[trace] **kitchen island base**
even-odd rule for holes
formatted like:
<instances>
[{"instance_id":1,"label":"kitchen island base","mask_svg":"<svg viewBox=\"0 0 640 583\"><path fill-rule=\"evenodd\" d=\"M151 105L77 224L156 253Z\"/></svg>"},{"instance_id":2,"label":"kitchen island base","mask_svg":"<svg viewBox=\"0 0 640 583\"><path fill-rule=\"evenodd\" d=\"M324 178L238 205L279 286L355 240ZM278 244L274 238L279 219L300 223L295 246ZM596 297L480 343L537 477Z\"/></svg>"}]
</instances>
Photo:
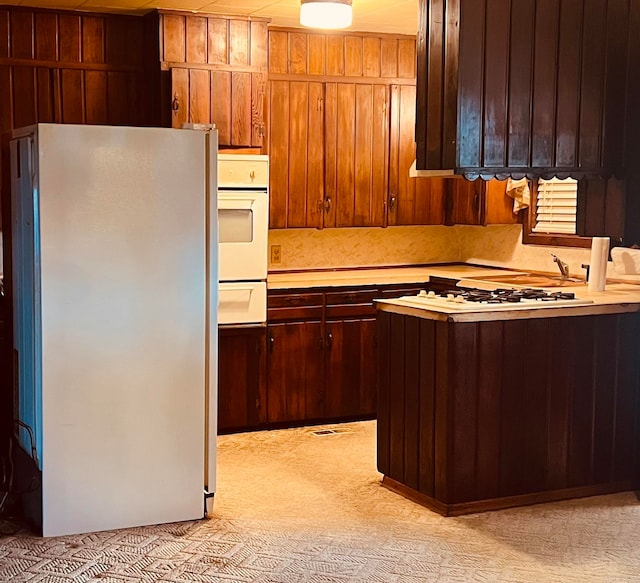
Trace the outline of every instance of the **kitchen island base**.
<instances>
[{"instance_id":1,"label":"kitchen island base","mask_svg":"<svg viewBox=\"0 0 640 583\"><path fill-rule=\"evenodd\" d=\"M444 515L455 515L571 498L638 489L638 418L640 375L640 316L637 312L573 316L544 317L457 322L446 318L429 319L427 311L415 310L416 316L393 312L394 306L384 306L378 314L378 401L377 462L385 486Z\"/></svg>"},{"instance_id":2,"label":"kitchen island base","mask_svg":"<svg viewBox=\"0 0 640 583\"><path fill-rule=\"evenodd\" d=\"M631 482L626 482L570 488L527 494L453 504L446 504L432 497L417 491L385 475L381 483L384 487L445 517L458 516L475 513L505 509L543 503L608 494L632 490Z\"/></svg>"}]
</instances>

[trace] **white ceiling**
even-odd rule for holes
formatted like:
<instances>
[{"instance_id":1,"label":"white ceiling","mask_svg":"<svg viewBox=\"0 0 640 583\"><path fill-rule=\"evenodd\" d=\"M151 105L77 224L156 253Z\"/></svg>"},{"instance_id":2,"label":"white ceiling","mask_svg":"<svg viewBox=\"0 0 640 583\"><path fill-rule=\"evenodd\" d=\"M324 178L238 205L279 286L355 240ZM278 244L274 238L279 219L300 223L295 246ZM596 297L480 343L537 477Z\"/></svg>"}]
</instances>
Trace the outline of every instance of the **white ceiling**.
<instances>
[{"instance_id":1,"label":"white ceiling","mask_svg":"<svg viewBox=\"0 0 640 583\"><path fill-rule=\"evenodd\" d=\"M264 17L271 18L271 25L294 27L299 27L299 12L300 0L0 0L0 4L31 6L64 9L74 9L101 12L143 12L155 8L159 8ZM418 0L353 0L353 25L347 30L409 34L417 34Z\"/></svg>"}]
</instances>

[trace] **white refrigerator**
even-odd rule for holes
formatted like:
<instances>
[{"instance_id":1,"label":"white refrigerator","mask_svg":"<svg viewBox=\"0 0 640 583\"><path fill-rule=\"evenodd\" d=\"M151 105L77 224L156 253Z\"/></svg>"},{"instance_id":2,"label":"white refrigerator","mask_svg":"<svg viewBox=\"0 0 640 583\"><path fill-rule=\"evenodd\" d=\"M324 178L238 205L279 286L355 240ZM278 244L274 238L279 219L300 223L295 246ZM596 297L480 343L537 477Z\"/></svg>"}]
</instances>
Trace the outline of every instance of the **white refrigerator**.
<instances>
[{"instance_id":1,"label":"white refrigerator","mask_svg":"<svg viewBox=\"0 0 640 583\"><path fill-rule=\"evenodd\" d=\"M13 298L16 371L16 432L22 450L28 454L29 494L25 494L28 514L41 525L43 536L64 535L201 518L215 488L215 468L217 404L217 131L74 125L40 124L15 131L11 143Z\"/></svg>"}]
</instances>

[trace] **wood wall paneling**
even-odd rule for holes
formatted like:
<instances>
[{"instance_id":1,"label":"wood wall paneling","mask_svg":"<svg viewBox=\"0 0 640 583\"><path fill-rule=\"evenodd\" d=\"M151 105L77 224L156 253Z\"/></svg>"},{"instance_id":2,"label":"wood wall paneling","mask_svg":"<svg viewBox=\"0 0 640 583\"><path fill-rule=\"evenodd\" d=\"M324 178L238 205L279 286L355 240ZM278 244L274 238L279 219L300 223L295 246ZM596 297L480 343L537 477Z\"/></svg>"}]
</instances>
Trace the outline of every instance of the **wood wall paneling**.
<instances>
[{"instance_id":1,"label":"wood wall paneling","mask_svg":"<svg viewBox=\"0 0 640 583\"><path fill-rule=\"evenodd\" d=\"M185 32L186 42L185 61L191 63L206 63L208 58L207 49L208 34L207 33L207 19L204 17L191 16L186 19L186 30Z\"/></svg>"},{"instance_id":2,"label":"wood wall paneling","mask_svg":"<svg viewBox=\"0 0 640 583\"><path fill-rule=\"evenodd\" d=\"M207 62L211 64L223 65L228 63L229 59L228 52L229 20L221 18L207 18L207 35L208 41Z\"/></svg>"}]
</instances>

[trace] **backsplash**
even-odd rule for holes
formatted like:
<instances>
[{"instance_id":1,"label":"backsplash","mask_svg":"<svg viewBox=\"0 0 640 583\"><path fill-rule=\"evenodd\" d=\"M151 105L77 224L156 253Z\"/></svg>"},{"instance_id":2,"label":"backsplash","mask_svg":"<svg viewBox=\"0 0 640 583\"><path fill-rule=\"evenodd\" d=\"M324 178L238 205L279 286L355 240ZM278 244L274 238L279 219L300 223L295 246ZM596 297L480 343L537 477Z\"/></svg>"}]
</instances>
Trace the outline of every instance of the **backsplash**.
<instances>
[{"instance_id":1,"label":"backsplash","mask_svg":"<svg viewBox=\"0 0 640 583\"><path fill-rule=\"evenodd\" d=\"M363 267L390 266L462 261L488 265L554 273L558 269L549 255L555 252L561 259L569 264L571 276L583 277L585 272L580 265L590 261L590 250L583 248L522 245L521 225L511 225L494 225L486 227L470 226L420 226L377 228L309 229L295 229L273 230L269 231L269 245L281 245L281 262L277 264L269 263L269 271ZM610 262L609 273L613 275Z\"/></svg>"},{"instance_id":2,"label":"backsplash","mask_svg":"<svg viewBox=\"0 0 640 583\"><path fill-rule=\"evenodd\" d=\"M396 266L442 262L459 261L460 247L454 228L442 226L410 226L404 227L372 228L298 229L269 230L269 246L281 245L281 262L277 264L269 263L269 271L313 269L322 269L379 266Z\"/></svg>"}]
</instances>

